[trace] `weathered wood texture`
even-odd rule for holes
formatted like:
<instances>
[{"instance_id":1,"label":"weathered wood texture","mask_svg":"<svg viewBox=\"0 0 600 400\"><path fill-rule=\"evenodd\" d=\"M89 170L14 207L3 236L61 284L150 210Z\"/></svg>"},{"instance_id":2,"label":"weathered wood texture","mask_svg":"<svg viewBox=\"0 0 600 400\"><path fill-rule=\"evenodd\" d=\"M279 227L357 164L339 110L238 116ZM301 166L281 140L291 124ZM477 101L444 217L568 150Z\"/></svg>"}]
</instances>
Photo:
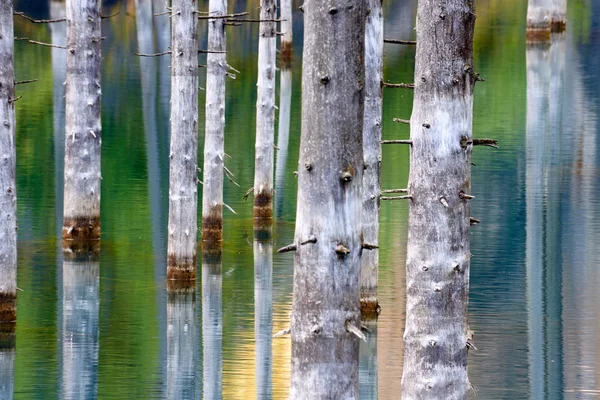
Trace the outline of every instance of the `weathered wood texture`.
<instances>
[{"instance_id":1,"label":"weathered wood texture","mask_svg":"<svg viewBox=\"0 0 600 400\"><path fill-rule=\"evenodd\" d=\"M63 223L62 237L66 240L96 240L100 238L101 129L101 90L100 77L101 53L101 27L100 0L66 0L67 31L66 76L66 110Z\"/></svg>"},{"instance_id":2,"label":"weathered wood texture","mask_svg":"<svg viewBox=\"0 0 600 400\"><path fill-rule=\"evenodd\" d=\"M211 251L207 253L203 252L202 267L202 326L203 348L203 399L222 399L222 375L223 363L222 352L223 330L222 291L222 262L220 254L215 256Z\"/></svg>"},{"instance_id":3,"label":"weathered wood texture","mask_svg":"<svg viewBox=\"0 0 600 400\"><path fill-rule=\"evenodd\" d=\"M255 162L254 195L254 202L253 213L255 226L259 228L272 224L272 208L274 156L275 98L276 52L276 22L270 22L276 19L276 0L261 0L260 19L269 21L260 23L258 54L258 77L257 84Z\"/></svg>"},{"instance_id":4,"label":"weathered wood texture","mask_svg":"<svg viewBox=\"0 0 600 400\"><path fill-rule=\"evenodd\" d=\"M167 390L166 398L169 400L190 399L196 399L196 365L199 352L198 331L198 317L196 313L196 292L195 287L190 289L178 291L172 291L168 293L167 308Z\"/></svg>"},{"instance_id":5,"label":"weathered wood texture","mask_svg":"<svg viewBox=\"0 0 600 400\"><path fill-rule=\"evenodd\" d=\"M273 248L272 239L262 240L255 240L253 245L254 263L254 279L255 323L254 327L255 339L255 354L256 399L268 399L272 398L272 378L273 356L272 348L273 322L273 287L272 283L273 267Z\"/></svg>"},{"instance_id":6,"label":"weathered wood texture","mask_svg":"<svg viewBox=\"0 0 600 400\"><path fill-rule=\"evenodd\" d=\"M223 209L224 140L225 122L225 83L227 70L226 49L225 18L216 18L208 21L208 50L222 53L207 53L206 103L205 120L205 139L203 177L202 226L202 235L203 247L215 246L219 247L222 239ZM209 0L209 16L223 16L227 14L227 2L223 0Z\"/></svg>"},{"instance_id":7,"label":"weathered wood texture","mask_svg":"<svg viewBox=\"0 0 600 400\"><path fill-rule=\"evenodd\" d=\"M13 7L12 0L0 1L0 214L0 335L14 331L14 323L16 319L17 241L16 188L15 112L14 99L16 99L14 81L14 58Z\"/></svg>"},{"instance_id":8,"label":"weathered wood texture","mask_svg":"<svg viewBox=\"0 0 600 400\"><path fill-rule=\"evenodd\" d=\"M198 178L197 151L198 129L198 38L197 29L198 23L197 4L196 0L173 0L172 5L171 105L170 183L169 192L168 248L168 264L167 279L172 280L186 281L193 285L196 278L197 216L197 196Z\"/></svg>"},{"instance_id":9,"label":"weathered wood texture","mask_svg":"<svg viewBox=\"0 0 600 400\"><path fill-rule=\"evenodd\" d=\"M364 241L374 245L378 245L379 223L381 156L382 118L382 101L383 43L383 21L382 0L368 0L369 11L367 18L365 32L365 70L363 144L364 155L362 229ZM376 314L378 305L377 297L379 252L377 248L369 250L364 250L361 259L360 287L361 309L363 313Z\"/></svg>"},{"instance_id":10,"label":"weathered wood texture","mask_svg":"<svg viewBox=\"0 0 600 400\"><path fill-rule=\"evenodd\" d=\"M469 386L467 374L467 321L470 251L469 243L470 227L470 201L463 195L470 195L472 145L468 144L472 137L472 96L475 80L473 66L474 2L470 0L424 0L418 4L416 32L417 36L414 103L410 122L411 148L408 193L413 197L410 201L406 269L406 320L402 393L402 399L466 399Z\"/></svg>"},{"instance_id":11,"label":"weathered wood texture","mask_svg":"<svg viewBox=\"0 0 600 400\"><path fill-rule=\"evenodd\" d=\"M281 34L280 53L281 68L290 68L291 66L293 51L293 23L292 0L280 0L280 30Z\"/></svg>"},{"instance_id":12,"label":"weathered wood texture","mask_svg":"<svg viewBox=\"0 0 600 400\"><path fill-rule=\"evenodd\" d=\"M277 147L275 167L275 217L277 218L283 214L284 204L286 172L286 168L288 156L291 115L292 83L292 70L289 68L282 68L280 74L280 86L279 107L278 126Z\"/></svg>"},{"instance_id":13,"label":"weathered wood texture","mask_svg":"<svg viewBox=\"0 0 600 400\"><path fill-rule=\"evenodd\" d=\"M326 2L311 0L304 2L304 45L302 87L303 92L302 125L299 166L299 184L295 239L296 244L292 316L291 320L292 362L290 399L324 398L358 398L358 338L347 330L360 327L359 289L360 259L362 251L361 234L363 156L362 146L364 70L364 42L366 10L365 2L359 0Z\"/></svg>"}]
</instances>

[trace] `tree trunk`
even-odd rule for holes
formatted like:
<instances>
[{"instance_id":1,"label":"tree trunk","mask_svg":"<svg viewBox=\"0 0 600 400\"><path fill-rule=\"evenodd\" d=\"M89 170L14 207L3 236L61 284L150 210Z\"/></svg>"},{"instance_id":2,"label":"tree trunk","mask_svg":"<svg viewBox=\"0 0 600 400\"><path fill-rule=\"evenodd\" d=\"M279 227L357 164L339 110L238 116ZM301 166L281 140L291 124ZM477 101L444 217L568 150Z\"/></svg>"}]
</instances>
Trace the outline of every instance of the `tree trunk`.
<instances>
[{"instance_id":1,"label":"tree trunk","mask_svg":"<svg viewBox=\"0 0 600 400\"><path fill-rule=\"evenodd\" d=\"M196 379L196 366L198 350L196 303L196 287L187 289L168 292L167 313L167 346L168 350L167 357L167 393L166 397L168 400L191 399L197 398L195 385Z\"/></svg>"},{"instance_id":2,"label":"tree trunk","mask_svg":"<svg viewBox=\"0 0 600 400\"><path fill-rule=\"evenodd\" d=\"M527 21L527 29L526 31L527 41L534 42L550 42L552 5L555 0L528 0Z\"/></svg>"},{"instance_id":3,"label":"tree trunk","mask_svg":"<svg viewBox=\"0 0 600 400\"><path fill-rule=\"evenodd\" d=\"M366 8L363 1L351 0L343 4L337 1L333 3L309 1L304 4L305 38L304 36L302 131L299 166L299 183L296 224L293 303L291 323L292 359L290 399L321 398L358 398L358 337L349 331L359 332L360 320L359 285L360 263L362 248L361 235L363 152L362 143L363 109L364 51Z\"/></svg>"},{"instance_id":4,"label":"tree trunk","mask_svg":"<svg viewBox=\"0 0 600 400\"><path fill-rule=\"evenodd\" d=\"M561 32L565 31L566 27L567 0L552 0L551 17L551 32Z\"/></svg>"},{"instance_id":5,"label":"tree trunk","mask_svg":"<svg viewBox=\"0 0 600 400\"><path fill-rule=\"evenodd\" d=\"M14 99L16 99L14 81L14 54L13 11L12 0L0 2L0 161L0 209L2 214L0 220L0 339L4 334L13 335L15 327L17 295L16 291L17 267L17 244L16 183L15 112Z\"/></svg>"},{"instance_id":6,"label":"tree trunk","mask_svg":"<svg viewBox=\"0 0 600 400\"><path fill-rule=\"evenodd\" d=\"M197 218L197 179L198 99L198 36L197 31L198 19L196 0L173 0L172 7L171 103L170 181L169 194L168 249L168 261L167 280L186 282L195 286L196 272Z\"/></svg>"},{"instance_id":7,"label":"tree trunk","mask_svg":"<svg viewBox=\"0 0 600 400\"><path fill-rule=\"evenodd\" d=\"M276 26L275 22L269 22L276 19L276 0L261 0L260 19L270 21L260 23L260 30L258 52L258 64L256 135L255 159L254 198L253 212L255 229L266 228L272 224L273 167L274 161L274 127L275 105L276 39L275 31Z\"/></svg>"},{"instance_id":8,"label":"tree trunk","mask_svg":"<svg viewBox=\"0 0 600 400\"><path fill-rule=\"evenodd\" d=\"M281 38L280 51L281 68L291 68L293 49L293 23L292 0L280 0L280 30L282 34Z\"/></svg>"},{"instance_id":9,"label":"tree trunk","mask_svg":"<svg viewBox=\"0 0 600 400\"><path fill-rule=\"evenodd\" d=\"M268 399L272 398L272 342L273 318L272 282L273 256L273 248L272 239L262 240L254 239L254 290L255 312L255 340L256 364L255 368L256 382L256 399Z\"/></svg>"},{"instance_id":10,"label":"tree trunk","mask_svg":"<svg viewBox=\"0 0 600 400\"><path fill-rule=\"evenodd\" d=\"M380 182L381 160L382 118L382 85L383 59L383 23L382 0L368 0L369 12L367 16L365 34L365 88L363 138L364 163L363 182L363 208L362 220L364 241L370 244L378 245L379 223L379 213L381 186ZM361 259L360 291L361 303L361 312L365 315L377 315L378 303L377 297L378 279L378 265L379 257L378 248L363 251Z\"/></svg>"},{"instance_id":11,"label":"tree trunk","mask_svg":"<svg viewBox=\"0 0 600 400\"><path fill-rule=\"evenodd\" d=\"M410 196L406 280L406 327L404 335L404 366L402 382L402 399L466 399L469 386L467 374L468 294L470 258L470 196L471 145L465 143L472 139L472 94L475 81L473 66L474 3L470 0L422 0L418 5L416 30L417 36L414 101L410 127L412 141L408 190Z\"/></svg>"},{"instance_id":12,"label":"tree trunk","mask_svg":"<svg viewBox=\"0 0 600 400\"><path fill-rule=\"evenodd\" d=\"M289 138L291 114L292 84L292 72L291 68L282 67L280 75L280 87L279 110L278 133L277 144L278 150L276 154L275 177L276 213L276 217L280 217L283 213L285 178L285 172L288 156Z\"/></svg>"},{"instance_id":13,"label":"tree trunk","mask_svg":"<svg viewBox=\"0 0 600 400\"><path fill-rule=\"evenodd\" d=\"M70 399L96 398L98 390L99 321L100 296L99 291L99 269L98 252L92 252L90 256L87 251L71 253L64 252L63 272L62 315L62 393L61 398Z\"/></svg>"},{"instance_id":14,"label":"tree trunk","mask_svg":"<svg viewBox=\"0 0 600 400\"><path fill-rule=\"evenodd\" d=\"M218 399L222 399L222 336L223 332L222 297L222 263L220 254L215 256L213 252L203 252L202 273L202 326L203 348L203 398L209 400Z\"/></svg>"},{"instance_id":15,"label":"tree trunk","mask_svg":"<svg viewBox=\"0 0 600 400\"><path fill-rule=\"evenodd\" d=\"M100 239L101 125L101 87L100 82L101 50L101 20L99 0L66 0L67 27L66 114L64 184L64 210L62 238L69 241L83 241Z\"/></svg>"},{"instance_id":16,"label":"tree trunk","mask_svg":"<svg viewBox=\"0 0 600 400\"><path fill-rule=\"evenodd\" d=\"M208 50L224 53L207 53L206 103L205 122L205 136L203 182L202 223L202 234L203 248L207 249L215 246L220 248L222 237L223 184L225 113L225 81L227 72L225 27L223 18L208 20ZM227 2L223 0L209 0L209 15L220 16L227 15Z\"/></svg>"}]
</instances>

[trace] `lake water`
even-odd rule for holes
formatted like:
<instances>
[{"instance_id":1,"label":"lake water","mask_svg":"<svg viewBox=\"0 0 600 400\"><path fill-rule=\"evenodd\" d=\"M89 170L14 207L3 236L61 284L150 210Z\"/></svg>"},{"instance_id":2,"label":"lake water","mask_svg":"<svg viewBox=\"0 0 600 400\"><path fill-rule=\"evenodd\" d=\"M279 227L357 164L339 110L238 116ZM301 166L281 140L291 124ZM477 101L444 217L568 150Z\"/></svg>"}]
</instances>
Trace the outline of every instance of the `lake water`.
<instances>
[{"instance_id":1,"label":"lake water","mask_svg":"<svg viewBox=\"0 0 600 400\"><path fill-rule=\"evenodd\" d=\"M2 382L14 382L14 399L97 398L105 399L198 398L286 398L289 388L290 336L271 339L271 335L287 327L291 310L293 260L291 254L272 254L272 250L293 242L296 201L296 170L300 132L302 13L295 10L290 139L279 138L274 245L253 243L252 203L241 198L253 181L258 26L228 27L228 63L241 72L227 82L226 164L241 187L225 182L225 201L238 215L225 211L223 256L221 265L200 262L196 295L167 296L165 285L169 134L169 58L138 58L133 52L153 53L168 50L169 17L151 18L151 13L162 11L163 0L154 1L154 12L144 0L105 2L104 14L121 13L103 22L103 58L102 241L99 261L63 262L61 240L64 127L64 51L17 42L15 48L16 80L39 79L36 83L18 86L17 124L19 250L17 347L13 370L2 371ZM479 399L591 399L600 397L600 74L600 2L589 0L570 1L567 33L546 47L525 45L526 2L514 0L478 1L475 43L476 70L486 79L475 88L474 136L499 139L500 149L474 148L472 178L472 215L482 223L472 228L472 260L469 317L478 350L469 354L469 374ZM382 203L381 215L379 291L382 313L361 350L361 398L400 398L405 302L404 283L407 219L406 203ZM411 117L412 92L402 89L385 89L383 131L385 139L408 139L408 128L391 120ZM385 1L385 37L414 40L415 1ZM414 47L388 44L385 48L385 81L413 82ZM408 151L402 146L384 148L382 182L384 189L407 187ZM16 18L16 36L57 44L64 43L65 26L38 25ZM60 17L62 4L20 0L14 7L40 18ZM258 0L230 2L230 11L250 10L257 17ZM206 23L201 23L201 47L206 45ZM200 93L200 121L204 118L204 92ZM200 122L200 149L203 145L203 126ZM200 1L200 10L207 10L207 1ZM206 79L201 69L201 87Z\"/></svg>"}]
</instances>

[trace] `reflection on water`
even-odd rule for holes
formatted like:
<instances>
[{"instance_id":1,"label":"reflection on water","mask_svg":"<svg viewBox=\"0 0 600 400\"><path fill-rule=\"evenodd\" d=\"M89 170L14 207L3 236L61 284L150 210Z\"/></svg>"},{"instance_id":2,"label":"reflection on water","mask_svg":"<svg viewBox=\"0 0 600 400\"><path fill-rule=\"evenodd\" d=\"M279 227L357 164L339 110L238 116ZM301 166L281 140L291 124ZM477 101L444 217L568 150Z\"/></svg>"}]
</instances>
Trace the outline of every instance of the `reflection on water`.
<instances>
[{"instance_id":1,"label":"reflection on water","mask_svg":"<svg viewBox=\"0 0 600 400\"><path fill-rule=\"evenodd\" d=\"M364 320L360 322L365 332L366 330L367 342L360 342L359 365L359 393L361 399L377 399L378 382L377 341L377 320Z\"/></svg>"},{"instance_id":2,"label":"reflection on water","mask_svg":"<svg viewBox=\"0 0 600 400\"><path fill-rule=\"evenodd\" d=\"M14 393L14 376L15 348L14 337L9 339L0 336L0 399L7 400L12 400Z\"/></svg>"},{"instance_id":3,"label":"reflection on water","mask_svg":"<svg viewBox=\"0 0 600 400\"><path fill-rule=\"evenodd\" d=\"M225 200L239 215L225 214L223 258L201 263L202 323L192 295L166 297L165 270L170 78L169 57L144 59L132 53L169 50L170 17L152 17L166 8L164 0L106 2L104 14L122 13L103 22L103 107L102 258L94 267L78 270L63 263L59 236L62 220L62 160L64 152L64 51L15 42L16 79L39 78L35 84L18 86L17 125L19 248L19 315L17 352L0 349L0 396L19 399L72 397L113 399L182 397L243 399L255 397L285 399L289 391L290 336L273 339L269 335L288 327L291 306L293 255L272 254L271 250L293 242L300 121L301 40L296 40L293 68L282 71L276 174L276 221L273 244L252 242L252 204L240 199L253 180L257 23L232 28L228 33L231 63L242 72L227 85L226 150L241 188L225 187ZM599 92L600 4L574 3L567 37L556 38L550 46L526 48L524 34L525 8L520 0L493 0L478 4L475 42L476 66L486 81L475 88L474 136L497 138L501 149L474 149L472 216L483 220L472 231L470 321L478 350L469 354L469 374L480 399L594 398L600 396L600 293L600 259ZM398 398L402 372L407 204L382 204L381 214L379 294L382 314L361 348L360 390L363 398ZM390 121L411 116L412 92L391 89L384 94L383 136L387 139L407 139L408 128ZM386 38L414 39L415 0L384 3ZM385 45L385 81L412 82L414 47L391 45ZM383 148L382 187L406 187L409 151L402 148ZM59 44L64 43L65 24L39 25L16 19L16 36ZM47 18L64 15L64 2L50 0ZM295 29L301 30L302 13L294 6ZM236 2L231 12L246 11L247 2ZM206 24L201 24L200 40L205 40Z\"/></svg>"}]
</instances>

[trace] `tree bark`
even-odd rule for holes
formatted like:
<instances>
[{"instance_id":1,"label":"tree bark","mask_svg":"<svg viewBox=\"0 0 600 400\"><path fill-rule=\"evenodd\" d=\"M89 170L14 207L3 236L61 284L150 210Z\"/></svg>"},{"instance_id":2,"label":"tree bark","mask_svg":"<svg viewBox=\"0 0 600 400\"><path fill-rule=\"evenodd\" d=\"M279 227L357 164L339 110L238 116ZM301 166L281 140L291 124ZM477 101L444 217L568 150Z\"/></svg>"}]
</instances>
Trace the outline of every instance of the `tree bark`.
<instances>
[{"instance_id":1,"label":"tree bark","mask_svg":"<svg viewBox=\"0 0 600 400\"><path fill-rule=\"evenodd\" d=\"M222 229L224 154L225 108L225 82L227 70L226 49L225 19L221 18L208 20L208 50L222 53L207 53L206 103L205 122L205 136L203 182L202 225L202 234L203 248L216 247L220 248L222 239ZM227 15L227 2L223 0L209 0L209 15L218 16Z\"/></svg>"},{"instance_id":2,"label":"tree bark","mask_svg":"<svg viewBox=\"0 0 600 400\"><path fill-rule=\"evenodd\" d=\"M0 165L0 208L1 212L0 225L0 340L3 335L12 335L15 329L16 315L17 288L16 284L17 274L17 236L16 189L15 105L14 66L13 1L8 0L0 2Z\"/></svg>"},{"instance_id":3,"label":"tree bark","mask_svg":"<svg viewBox=\"0 0 600 400\"><path fill-rule=\"evenodd\" d=\"M255 367L256 383L256 399L268 399L272 398L272 363L273 358L272 351L273 311L272 277L273 261L273 246L271 238L264 240L254 239L254 271L255 333L256 363Z\"/></svg>"},{"instance_id":4,"label":"tree bark","mask_svg":"<svg viewBox=\"0 0 600 400\"><path fill-rule=\"evenodd\" d=\"M100 240L101 128L101 92L100 77L101 55L101 20L99 0L66 0L67 29L66 110L64 185L64 211L62 236L64 240L74 241Z\"/></svg>"},{"instance_id":5,"label":"tree bark","mask_svg":"<svg viewBox=\"0 0 600 400\"><path fill-rule=\"evenodd\" d=\"M275 22L270 22L276 19L276 0L261 0L260 19L270 21L260 23L260 30L258 52L258 63L256 135L255 154L254 203L253 212L255 229L267 229L272 223L273 173L274 161L274 134L275 100L276 48Z\"/></svg>"},{"instance_id":6,"label":"tree bark","mask_svg":"<svg viewBox=\"0 0 600 400\"><path fill-rule=\"evenodd\" d=\"M98 390L99 323L100 296L99 291L99 269L98 252L92 252L90 256L87 251L78 251L74 253L64 253L63 271L62 306L62 398L71 399L96 398Z\"/></svg>"},{"instance_id":7,"label":"tree bark","mask_svg":"<svg viewBox=\"0 0 600 400\"><path fill-rule=\"evenodd\" d=\"M295 240L297 250L295 255L293 301L291 324L292 362L290 399L322 398L358 398L358 337L350 332L356 332L360 325L359 280L362 247L361 233L363 156L362 139L363 116L364 48L366 10L363 0L325 2L311 0L304 3L305 28L302 84L303 96L298 195Z\"/></svg>"},{"instance_id":8,"label":"tree bark","mask_svg":"<svg viewBox=\"0 0 600 400\"><path fill-rule=\"evenodd\" d=\"M281 68L291 68L292 57L293 53L293 23L292 0L280 0L280 30L282 34L281 38L280 51Z\"/></svg>"},{"instance_id":9,"label":"tree bark","mask_svg":"<svg viewBox=\"0 0 600 400\"><path fill-rule=\"evenodd\" d=\"M565 31L566 27L567 0L552 0L551 17L551 32L561 32Z\"/></svg>"},{"instance_id":10,"label":"tree bark","mask_svg":"<svg viewBox=\"0 0 600 400\"><path fill-rule=\"evenodd\" d=\"M282 67L280 75L279 119L278 124L278 131L277 146L278 150L276 154L275 174L276 218L281 216L283 213L285 178L285 170L288 156L289 138L291 114L292 84L292 72L291 68Z\"/></svg>"},{"instance_id":11,"label":"tree bark","mask_svg":"<svg viewBox=\"0 0 600 400\"><path fill-rule=\"evenodd\" d=\"M196 273L197 219L197 180L198 100L198 36L197 31L198 19L196 0L173 0L172 5L171 122L170 169L168 240L168 261L167 280L180 281L195 285Z\"/></svg>"},{"instance_id":12,"label":"tree bark","mask_svg":"<svg viewBox=\"0 0 600 400\"><path fill-rule=\"evenodd\" d=\"M212 252L203 252L202 273L202 326L203 348L203 399L222 399L222 339L223 331L222 296L222 262L220 254L216 255Z\"/></svg>"},{"instance_id":13,"label":"tree bark","mask_svg":"<svg viewBox=\"0 0 600 400\"><path fill-rule=\"evenodd\" d=\"M552 25L553 4L559 0L528 0L527 21L527 27L526 31L527 41L532 42L549 42Z\"/></svg>"},{"instance_id":14,"label":"tree bark","mask_svg":"<svg viewBox=\"0 0 600 400\"><path fill-rule=\"evenodd\" d=\"M407 303L402 391L403 399L466 399L469 386L467 374L468 294L470 258L470 204L466 195L470 195L471 145L467 144L472 138L472 94L475 81L473 66L474 3L470 0L425 0L419 2L416 28L417 36L414 103L410 124L410 131L412 140L408 192L410 196L407 254L406 287Z\"/></svg>"},{"instance_id":15,"label":"tree bark","mask_svg":"<svg viewBox=\"0 0 600 400\"><path fill-rule=\"evenodd\" d=\"M196 399L196 366L198 350L196 303L196 292L195 287L181 290L172 291L168 292L167 311L167 387L167 393L166 398L170 400L191 399Z\"/></svg>"},{"instance_id":16,"label":"tree bark","mask_svg":"<svg viewBox=\"0 0 600 400\"><path fill-rule=\"evenodd\" d=\"M381 0L368 0L369 12L367 16L365 34L365 88L363 136L364 165L363 180L363 208L362 212L363 236L365 243L378 245L379 223L381 155L382 121L382 94L383 50L383 13ZM364 315L377 315L378 303L377 295L378 283L378 270L379 252L377 248L364 250L361 259L360 285L361 311Z\"/></svg>"}]
</instances>

